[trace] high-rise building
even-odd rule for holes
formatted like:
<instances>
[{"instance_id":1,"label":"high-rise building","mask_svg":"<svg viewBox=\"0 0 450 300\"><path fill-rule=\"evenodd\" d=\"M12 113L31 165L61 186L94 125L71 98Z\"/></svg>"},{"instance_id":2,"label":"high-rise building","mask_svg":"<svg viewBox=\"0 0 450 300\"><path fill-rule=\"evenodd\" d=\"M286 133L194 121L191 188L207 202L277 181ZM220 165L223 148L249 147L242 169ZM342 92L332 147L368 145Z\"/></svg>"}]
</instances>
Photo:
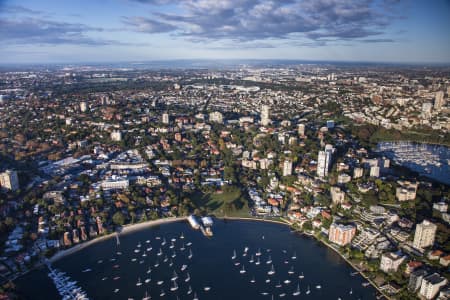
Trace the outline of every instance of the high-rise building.
<instances>
[{"instance_id":1,"label":"high-rise building","mask_svg":"<svg viewBox=\"0 0 450 300\"><path fill-rule=\"evenodd\" d=\"M305 135L305 125L303 124L298 124L298 134L300 137L304 137Z\"/></svg>"},{"instance_id":2,"label":"high-rise building","mask_svg":"<svg viewBox=\"0 0 450 300\"><path fill-rule=\"evenodd\" d=\"M337 204L341 204L344 202L345 198L345 192L343 191L338 187L331 187L330 190L330 192L332 200L332 204L337 205Z\"/></svg>"},{"instance_id":3,"label":"high-rise building","mask_svg":"<svg viewBox=\"0 0 450 300\"><path fill-rule=\"evenodd\" d=\"M86 112L87 110L87 102L83 101L80 103L80 111L82 112Z\"/></svg>"},{"instance_id":4,"label":"high-rise building","mask_svg":"<svg viewBox=\"0 0 450 300\"><path fill-rule=\"evenodd\" d=\"M350 243L356 233L356 229L355 226L351 225L345 225L333 223L330 227L329 232L329 240L332 242L337 244L341 246L344 246Z\"/></svg>"},{"instance_id":5,"label":"high-rise building","mask_svg":"<svg viewBox=\"0 0 450 300\"><path fill-rule=\"evenodd\" d=\"M434 109L439 110L444 106L445 106L444 92L442 91L438 91L437 93L436 91L434 105Z\"/></svg>"},{"instance_id":6,"label":"high-rise building","mask_svg":"<svg viewBox=\"0 0 450 300\"><path fill-rule=\"evenodd\" d=\"M17 172L13 170L6 170L5 172L1 173L0 174L0 184L1 188L13 191L15 191L19 189L19 182Z\"/></svg>"},{"instance_id":7,"label":"high-rise building","mask_svg":"<svg viewBox=\"0 0 450 300\"><path fill-rule=\"evenodd\" d=\"M380 264L380 270L381 270L387 273L396 272L401 264L406 258L405 256L397 253L391 252L387 253L382 254Z\"/></svg>"},{"instance_id":8,"label":"high-rise building","mask_svg":"<svg viewBox=\"0 0 450 300\"><path fill-rule=\"evenodd\" d=\"M268 126L270 123L271 122L270 117L270 107L267 105L262 105L261 110L261 125L264 126Z\"/></svg>"},{"instance_id":9,"label":"high-rise building","mask_svg":"<svg viewBox=\"0 0 450 300\"><path fill-rule=\"evenodd\" d=\"M421 287L422 281L425 276L427 276L427 272L423 269L419 269L411 273L410 276L408 286L408 290L412 291L410 292L414 292L416 291Z\"/></svg>"},{"instance_id":10,"label":"high-rise building","mask_svg":"<svg viewBox=\"0 0 450 300\"><path fill-rule=\"evenodd\" d=\"M170 120L169 122L169 114L167 113L163 113L162 116L162 123L167 124L169 124Z\"/></svg>"},{"instance_id":11,"label":"high-rise building","mask_svg":"<svg viewBox=\"0 0 450 300\"><path fill-rule=\"evenodd\" d=\"M121 141L122 139L122 134L120 130L115 130L111 132L111 140L114 141Z\"/></svg>"},{"instance_id":12,"label":"high-rise building","mask_svg":"<svg viewBox=\"0 0 450 300\"><path fill-rule=\"evenodd\" d=\"M317 171L317 175L322 178L327 176L328 174L329 169L331 165L332 155L334 148L330 145L326 145L325 150L323 151L319 151L318 158Z\"/></svg>"},{"instance_id":13,"label":"high-rise building","mask_svg":"<svg viewBox=\"0 0 450 300\"><path fill-rule=\"evenodd\" d=\"M419 294L426 299L432 299L436 296L439 291L441 287L445 286L448 282L447 279L441 276L437 273L435 273L430 275L423 278Z\"/></svg>"},{"instance_id":14,"label":"high-rise building","mask_svg":"<svg viewBox=\"0 0 450 300\"><path fill-rule=\"evenodd\" d=\"M432 111L433 107L432 103L427 102L422 104L422 109L421 114L422 118L426 119L430 119L432 115Z\"/></svg>"},{"instance_id":15,"label":"high-rise building","mask_svg":"<svg viewBox=\"0 0 450 300\"><path fill-rule=\"evenodd\" d=\"M416 225L416 228L414 237L413 246L417 249L422 249L429 246L433 245L435 238L437 227L436 225L427 220L423 220L423 222L421 223Z\"/></svg>"},{"instance_id":16,"label":"high-rise building","mask_svg":"<svg viewBox=\"0 0 450 300\"><path fill-rule=\"evenodd\" d=\"M355 167L353 171L353 177L355 178L359 178L363 176L363 172L364 172L363 168L357 167Z\"/></svg>"},{"instance_id":17,"label":"high-rise building","mask_svg":"<svg viewBox=\"0 0 450 300\"><path fill-rule=\"evenodd\" d=\"M215 112L211 112L209 115L209 120L210 122L223 123L223 117L222 113L221 113L217 111Z\"/></svg>"},{"instance_id":18,"label":"high-rise building","mask_svg":"<svg viewBox=\"0 0 450 300\"><path fill-rule=\"evenodd\" d=\"M373 177L377 177L377 179L380 175L380 167L378 166L372 166L370 169L370 176Z\"/></svg>"},{"instance_id":19,"label":"high-rise building","mask_svg":"<svg viewBox=\"0 0 450 300\"><path fill-rule=\"evenodd\" d=\"M290 159L286 159L283 163L283 176L290 176L292 173L292 161Z\"/></svg>"}]
</instances>

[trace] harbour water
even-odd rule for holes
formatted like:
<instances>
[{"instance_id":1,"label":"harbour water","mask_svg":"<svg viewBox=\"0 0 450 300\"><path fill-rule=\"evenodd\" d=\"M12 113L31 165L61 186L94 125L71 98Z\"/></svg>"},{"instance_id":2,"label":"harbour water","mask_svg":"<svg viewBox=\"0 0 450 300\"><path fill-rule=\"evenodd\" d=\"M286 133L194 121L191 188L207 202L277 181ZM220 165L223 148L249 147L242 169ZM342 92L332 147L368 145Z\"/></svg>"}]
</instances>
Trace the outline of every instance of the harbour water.
<instances>
[{"instance_id":1,"label":"harbour water","mask_svg":"<svg viewBox=\"0 0 450 300\"><path fill-rule=\"evenodd\" d=\"M147 296L153 299L194 299L195 295L200 299L269 299L273 298L298 299L375 299L376 291L372 286L365 287L361 284L366 281L360 275L352 276L354 271L338 254L312 239L294 233L285 225L264 222L244 221L228 221L214 219L214 236L208 239L199 231L193 230L186 221L177 222L151 227L121 235L119 247L115 237L94 244L55 262L53 266L64 272L82 288L90 299L142 299ZM48 275L48 268L42 268L26 275L15 281L24 299L61 299ZM269 274L273 266L274 274ZM296 294L298 286L301 294Z\"/></svg>"},{"instance_id":2,"label":"harbour water","mask_svg":"<svg viewBox=\"0 0 450 300\"><path fill-rule=\"evenodd\" d=\"M396 142L380 142L377 146L376 151L381 153L391 159L398 164L408 168L422 175L447 184L450 184L450 150L448 147L440 145L434 145L402 141Z\"/></svg>"}]
</instances>

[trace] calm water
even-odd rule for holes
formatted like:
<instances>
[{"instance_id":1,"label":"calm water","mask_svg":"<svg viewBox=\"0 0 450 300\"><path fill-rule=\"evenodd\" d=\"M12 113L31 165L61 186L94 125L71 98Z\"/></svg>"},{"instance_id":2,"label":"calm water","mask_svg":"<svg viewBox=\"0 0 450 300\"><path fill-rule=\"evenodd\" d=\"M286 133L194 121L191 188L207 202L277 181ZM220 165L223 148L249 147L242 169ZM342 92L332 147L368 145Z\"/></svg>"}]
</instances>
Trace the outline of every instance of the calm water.
<instances>
[{"instance_id":1,"label":"calm water","mask_svg":"<svg viewBox=\"0 0 450 300\"><path fill-rule=\"evenodd\" d=\"M142 299L146 292L154 299L193 299L193 294L187 295L189 284L200 299L271 299L271 294L276 300L284 293L284 299L339 299L375 299L375 289L361 285L364 281L363 277L349 275L354 271L337 254L312 239L300 236L291 232L287 226L269 223L246 221L230 221L216 220L213 227L214 237L207 239L199 231L195 231L184 221L148 228L120 236L121 245L117 247L115 238L93 245L55 263L54 267L65 272L83 288L91 299ZM44 269L30 273L22 278L16 283L27 299L60 299ZM171 279L176 269L178 290L171 292L170 287L174 285ZM261 251L260 266L249 262L252 254L256 262L258 249ZM272 264L267 264L270 254L276 273L271 276L267 274ZM295 298L292 294L300 283L301 295ZM168 244L161 246L162 240L156 237L165 237ZM172 238L176 238L175 247L170 249ZM245 246L249 248L247 256L243 256ZM192 280L185 283L188 271ZM180 270L184 263L189 267L184 271ZM237 258L232 260L234 248L237 253ZM188 260L189 248L192 252L192 258ZM161 248L164 254L160 256L156 255ZM246 273L240 274L243 263ZM309 295L305 293L309 285L311 291ZM88 268L92 269L91 273L82 271ZM295 274L287 274L292 267ZM160 298L162 288L166 295ZM140 277L142 285L136 286ZM203 290L206 286L211 287L209 291ZM180 250L184 242L186 250ZM304 279L298 279L303 271ZM157 281L164 281L163 285L158 285ZM182 232L185 239L179 239ZM167 254L168 262L163 261ZM172 258L174 250L177 257ZM147 273L149 266L153 271ZM174 264L169 267L170 259ZM316 285L321 285L321 289L317 289ZM152 280L145 284L146 279ZM154 266L158 260L159 266ZM255 283L250 282L254 277ZM290 279L288 284L283 282ZM140 249L139 254L134 251ZM114 293L115 288L120 290ZM149 247L154 249L147 251ZM236 266L236 262L242 263Z\"/></svg>"}]
</instances>

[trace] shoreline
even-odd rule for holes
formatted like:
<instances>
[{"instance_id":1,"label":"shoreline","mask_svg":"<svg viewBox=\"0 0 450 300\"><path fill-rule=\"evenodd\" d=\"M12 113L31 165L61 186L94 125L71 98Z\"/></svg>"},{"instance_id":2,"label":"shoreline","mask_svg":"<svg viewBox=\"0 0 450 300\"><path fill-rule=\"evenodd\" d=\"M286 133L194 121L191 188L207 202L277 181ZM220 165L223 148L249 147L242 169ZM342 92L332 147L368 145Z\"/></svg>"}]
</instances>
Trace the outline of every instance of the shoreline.
<instances>
[{"instance_id":1,"label":"shoreline","mask_svg":"<svg viewBox=\"0 0 450 300\"><path fill-rule=\"evenodd\" d=\"M314 239L333 251L337 254L352 268L360 275L366 280L386 299L391 300L391 298L382 291L374 282L348 259L341 254L340 252L325 241L317 238L314 234L310 234L300 230L294 230L303 234L309 237L313 237ZM274 223L278 224L287 225L290 227L294 224L288 221L289 220L282 219L282 221L259 218L243 217L223 217L218 219L226 220L228 219L233 220L254 221L258 221Z\"/></svg>"},{"instance_id":2,"label":"shoreline","mask_svg":"<svg viewBox=\"0 0 450 300\"><path fill-rule=\"evenodd\" d=\"M353 269L366 280L386 299L390 300L391 298L384 293L376 284L348 259L341 254L340 252L325 241L317 238L314 234L310 234L300 230L294 229L297 232L304 234L309 237L313 237L314 239L333 251L337 254ZM168 218L148 221L141 223L126 225L122 227L122 231L118 234L128 234L145 228L186 220L188 217L174 217ZM88 241L65 250L59 251L48 260L52 263L77 252L96 243L112 238L117 234L114 232ZM265 222L289 226L291 228L293 224L287 220L283 219L279 220L275 220L251 217L214 217L217 219L225 221L227 220L236 221L244 221Z\"/></svg>"},{"instance_id":3,"label":"shoreline","mask_svg":"<svg viewBox=\"0 0 450 300\"><path fill-rule=\"evenodd\" d=\"M98 237L93 239L79 244L67 249L58 251L55 255L48 259L51 264L63 258L79 251L83 249L99 242L107 240L114 237L118 233L114 232L103 236ZM119 233L119 235L131 233L142 229L147 227L151 227L164 224L185 220L188 219L185 217L173 217L169 218L166 218L148 221L140 223L133 224L129 224L122 227L122 229Z\"/></svg>"}]
</instances>

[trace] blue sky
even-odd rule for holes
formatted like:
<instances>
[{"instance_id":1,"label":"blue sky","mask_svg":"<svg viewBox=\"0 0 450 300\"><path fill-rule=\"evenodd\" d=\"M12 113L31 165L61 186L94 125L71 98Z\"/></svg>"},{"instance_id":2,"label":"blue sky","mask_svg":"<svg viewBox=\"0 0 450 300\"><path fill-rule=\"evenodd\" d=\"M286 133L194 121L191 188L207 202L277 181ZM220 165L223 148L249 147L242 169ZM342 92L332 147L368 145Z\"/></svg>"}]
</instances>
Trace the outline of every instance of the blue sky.
<instances>
[{"instance_id":1,"label":"blue sky","mask_svg":"<svg viewBox=\"0 0 450 300\"><path fill-rule=\"evenodd\" d=\"M0 63L103 62L184 59L280 59L433 63L450 63L450 0L413 1L389 0L78 0L0 0Z\"/></svg>"}]
</instances>

